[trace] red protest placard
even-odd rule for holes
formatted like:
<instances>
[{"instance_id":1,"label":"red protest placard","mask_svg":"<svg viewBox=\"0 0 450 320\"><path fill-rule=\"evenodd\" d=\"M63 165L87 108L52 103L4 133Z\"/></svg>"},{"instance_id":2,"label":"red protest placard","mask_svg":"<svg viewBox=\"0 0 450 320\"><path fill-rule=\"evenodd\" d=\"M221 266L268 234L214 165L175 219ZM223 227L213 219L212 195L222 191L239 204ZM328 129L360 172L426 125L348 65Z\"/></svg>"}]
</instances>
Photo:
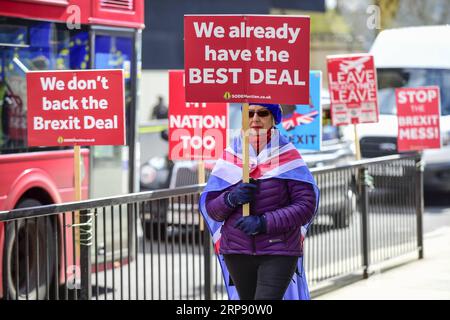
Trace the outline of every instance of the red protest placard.
<instances>
[{"instance_id":1,"label":"red protest placard","mask_svg":"<svg viewBox=\"0 0 450 320\"><path fill-rule=\"evenodd\" d=\"M297 16L232 15L207 15L202 16L186 15L184 19L186 87L186 100L190 102L251 102L297 104L308 104L309 100L310 21L309 17Z\"/></svg>"},{"instance_id":2,"label":"red protest placard","mask_svg":"<svg viewBox=\"0 0 450 320\"><path fill-rule=\"evenodd\" d=\"M184 71L169 71L169 158L172 160L207 160L218 159L222 154L227 142L227 124L228 120L227 111L227 103L187 103L185 99L184 82Z\"/></svg>"},{"instance_id":3,"label":"red protest placard","mask_svg":"<svg viewBox=\"0 0 450 320\"><path fill-rule=\"evenodd\" d=\"M327 57L329 88L331 103L331 115L333 125L346 125L350 124L378 122L377 83L376 74L373 57L368 54L353 54L349 55L339 55Z\"/></svg>"},{"instance_id":4,"label":"red protest placard","mask_svg":"<svg viewBox=\"0 0 450 320\"><path fill-rule=\"evenodd\" d=\"M421 150L441 147L440 126L440 100L439 87L434 86L429 87L407 88L400 88L395 90L398 119L398 136L397 141L398 147L398 151L406 151Z\"/></svg>"},{"instance_id":5,"label":"red protest placard","mask_svg":"<svg viewBox=\"0 0 450 320\"><path fill-rule=\"evenodd\" d=\"M84 71L43 71L27 73L28 125L28 146L63 146L86 145L125 145L124 98L124 83L122 70L86 70Z\"/></svg>"}]
</instances>

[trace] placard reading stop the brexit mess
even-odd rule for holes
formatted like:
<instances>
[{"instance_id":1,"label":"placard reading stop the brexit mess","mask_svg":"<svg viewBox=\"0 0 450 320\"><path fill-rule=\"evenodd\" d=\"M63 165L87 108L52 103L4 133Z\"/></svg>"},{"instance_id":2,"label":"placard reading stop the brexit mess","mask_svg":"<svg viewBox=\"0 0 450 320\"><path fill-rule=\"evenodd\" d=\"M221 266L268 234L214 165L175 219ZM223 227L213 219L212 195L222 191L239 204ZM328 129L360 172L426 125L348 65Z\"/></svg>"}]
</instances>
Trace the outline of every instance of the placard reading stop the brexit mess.
<instances>
[{"instance_id":1,"label":"placard reading stop the brexit mess","mask_svg":"<svg viewBox=\"0 0 450 320\"><path fill-rule=\"evenodd\" d=\"M189 103L185 101L184 80L184 70L171 70L169 73L169 158L172 160L209 160L218 159L226 146L227 138L227 126L228 118L227 113L228 103Z\"/></svg>"},{"instance_id":2,"label":"placard reading stop the brexit mess","mask_svg":"<svg viewBox=\"0 0 450 320\"><path fill-rule=\"evenodd\" d=\"M27 73L28 125L28 146L63 146L86 145L125 145L124 104L124 83L122 70L86 70L84 71L43 71Z\"/></svg>"},{"instance_id":3,"label":"placard reading stop the brexit mess","mask_svg":"<svg viewBox=\"0 0 450 320\"><path fill-rule=\"evenodd\" d=\"M334 126L362 123L367 123L378 122L377 82L373 56L366 54L353 54L349 55L327 56L328 77L331 105L331 114L332 122Z\"/></svg>"},{"instance_id":4,"label":"placard reading stop the brexit mess","mask_svg":"<svg viewBox=\"0 0 450 320\"><path fill-rule=\"evenodd\" d=\"M429 87L407 88L400 88L395 90L398 119L398 136L397 141L398 147L398 151L406 151L421 150L441 147L440 124L440 93L438 85Z\"/></svg>"},{"instance_id":5,"label":"placard reading stop the brexit mess","mask_svg":"<svg viewBox=\"0 0 450 320\"><path fill-rule=\"evenodd\" d=\"M310 17L300 16L230 15L213 15L203 16L185 15L184 21L186 89L186 101L193 102L201 101L206 102L249 102L299 104L309 104Z\"/></svg>"}]
</instances>

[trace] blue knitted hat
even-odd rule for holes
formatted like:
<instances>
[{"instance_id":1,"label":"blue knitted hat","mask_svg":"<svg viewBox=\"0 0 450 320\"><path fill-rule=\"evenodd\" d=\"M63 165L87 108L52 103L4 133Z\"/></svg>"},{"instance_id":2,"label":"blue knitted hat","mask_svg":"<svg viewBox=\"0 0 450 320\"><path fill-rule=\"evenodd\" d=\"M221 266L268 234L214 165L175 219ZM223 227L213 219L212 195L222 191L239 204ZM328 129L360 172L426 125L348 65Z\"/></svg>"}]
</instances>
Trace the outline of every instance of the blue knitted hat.
<instances>
[{"instance_id":1,"label":"blue knitted hat","mask_svg":"<svg viewBox=\"0 0 450 320\"><path fill-rule=\"evenodd\" d=\"M282 110L280 104L274 104L256 103L249 103L249 105L252 105L261 106L269 110L272 114L276 125L280 123L282 119Z\"/></svg>"}]
</instances>

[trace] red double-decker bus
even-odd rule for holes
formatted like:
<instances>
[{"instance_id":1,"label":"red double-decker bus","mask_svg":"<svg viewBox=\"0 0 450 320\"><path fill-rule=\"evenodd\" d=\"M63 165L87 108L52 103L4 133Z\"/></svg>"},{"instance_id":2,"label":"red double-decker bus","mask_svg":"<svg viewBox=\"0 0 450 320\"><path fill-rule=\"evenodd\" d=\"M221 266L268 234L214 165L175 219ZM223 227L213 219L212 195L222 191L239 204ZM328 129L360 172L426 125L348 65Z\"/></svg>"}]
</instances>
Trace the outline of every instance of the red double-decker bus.
<instances>
[{"instance_id":1,"label":"red double-decker bus","mask_svg":"<svg viewBox=\"0 0 450 320\"><path fill-rule=\"evenodd\" d=\"M96 0L0 0L0 211L70 201L74 199L73 150L66 148L28 148L27 143L27 89L25 71L32 70L124 69L127 139L127 146L96 146L82 150L83 164L82 196L93 198L136 191L135 170L136 111L138 82L140 71L141 31L144 26L144 0L118 0L114 1ZM0 297L21 295L23 283L16 287L16 281L9 281L23 267L20 261L18 266L13 263L13 251L19 247L19 256L25 256L19 243L25 242L20 238L24 227L37 234L37 242L48 235L68 233L66 239L71 239L71 229L64 227L69 224L60 218L57 223L53 221L19 224L17 231L12 225L0 223ZM37 261L43 261L44 257L36 257L42 253L29 252L28 271L30 275L37 274ZM40 283L29 281L28 296L40 298ZM65 267L61 263L59 273L62 277ZM55 245L42 239L47 246ZM47 235L41 229L45 226ZM68 261L68 266L74 262ZM62 248L62 243L57 247Z\"/></svg>"}]
</instances>

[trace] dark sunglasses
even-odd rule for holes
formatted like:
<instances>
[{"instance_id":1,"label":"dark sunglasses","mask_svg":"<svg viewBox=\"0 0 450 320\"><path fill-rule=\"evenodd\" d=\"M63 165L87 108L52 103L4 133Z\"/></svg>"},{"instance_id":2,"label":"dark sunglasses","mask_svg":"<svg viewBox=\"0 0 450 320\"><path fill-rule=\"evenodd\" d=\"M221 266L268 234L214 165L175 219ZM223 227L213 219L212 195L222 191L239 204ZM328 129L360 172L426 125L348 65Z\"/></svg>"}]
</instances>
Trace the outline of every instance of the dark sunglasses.
<instances>
[{"instance_id":1,"label":"dark sunglasses","mask_svg":"<svg viewBox=\"0 0 450 320\"><path fill-rule=\"evenodd\" d=\"M257 111L253 110L249 110L249 118L253 118L255 114L255 112L258 116L259 117L266 117L270 115L270 111L266 110L259 110Z\"/></svg>"}]
</instances>

